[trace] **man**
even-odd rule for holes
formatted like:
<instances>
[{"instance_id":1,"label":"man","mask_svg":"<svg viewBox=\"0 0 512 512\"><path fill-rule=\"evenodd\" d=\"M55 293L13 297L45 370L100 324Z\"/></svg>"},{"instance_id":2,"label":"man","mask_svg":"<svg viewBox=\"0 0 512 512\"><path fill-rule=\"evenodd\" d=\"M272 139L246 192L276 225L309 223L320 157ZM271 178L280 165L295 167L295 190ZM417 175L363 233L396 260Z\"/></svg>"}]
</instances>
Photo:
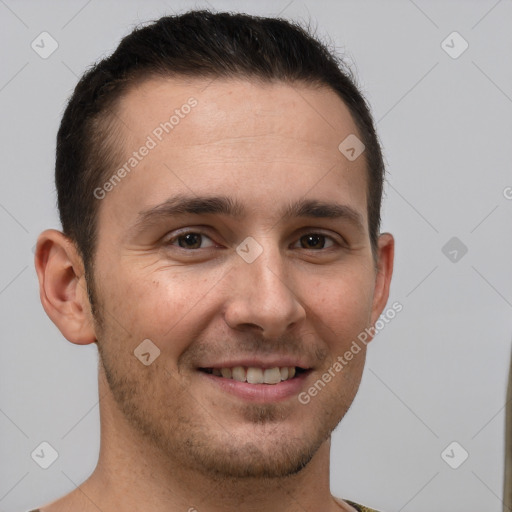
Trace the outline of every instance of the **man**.
<instances>
[{"instance_id":1,"label":"man","mask_svg":"<svg viewBox=\"0 0 512 512\"><path fill-rule=\"evenodd\" d=\"M74 344L98 344L101 446L97 468L77 490L41 508L41 512L82 511L288 511L362 511L371 509L332 497L329 488L330 435L350 407L360 383L367 345L388 298L393 262L394 237L379 232L384 165L368 107L339 61L302 29L285 21L234 14L194 11L179 16L165 17L126 36L113 54L83 75L64 113L57 141L56 180L63 232L48 229L37 239L36 262L43 308L65 337Z\"/></svg>"}]
</instances>

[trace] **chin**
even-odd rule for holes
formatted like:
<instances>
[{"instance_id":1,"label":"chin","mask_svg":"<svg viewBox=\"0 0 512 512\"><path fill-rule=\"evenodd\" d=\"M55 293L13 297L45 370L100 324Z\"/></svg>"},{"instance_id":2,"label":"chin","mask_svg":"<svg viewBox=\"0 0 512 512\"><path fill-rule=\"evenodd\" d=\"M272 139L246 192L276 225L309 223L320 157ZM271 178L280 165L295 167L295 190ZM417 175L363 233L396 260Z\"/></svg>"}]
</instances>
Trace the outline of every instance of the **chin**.
<instances>
[{"instance_id":1,"label":"chin","mask_svg":"<svg viewBox=\"0 0 512 512\"><path fill-rule=\"evenodd\" d=\"M311 461L319 446L292 446L289 442L284 444L269 439L268 446L257 445L250 442L241 447L233 445L226 451L219 453L194 453L193 459L200 461L201 471L207 475L225 479L243 479L260 478L272 479L285 478L297 474ZM295 442L301 442L298 438Z\"/></svg>"}]
</instances>

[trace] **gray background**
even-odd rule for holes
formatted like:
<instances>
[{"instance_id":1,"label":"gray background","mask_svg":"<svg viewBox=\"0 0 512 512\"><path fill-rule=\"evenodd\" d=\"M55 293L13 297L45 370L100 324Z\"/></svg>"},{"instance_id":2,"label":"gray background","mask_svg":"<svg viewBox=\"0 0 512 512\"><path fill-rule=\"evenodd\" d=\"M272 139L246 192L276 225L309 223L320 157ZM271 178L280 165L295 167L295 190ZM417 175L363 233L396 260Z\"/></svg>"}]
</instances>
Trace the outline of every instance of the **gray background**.
<instances>
[{"instance_id":1,"label":"gray background","mask_svg":"<svg viewBox=\"0 0 512 512\"><path fill-rule=\"evenodd\" d=\"M61 496L85 480L95 467L99 446L99 419L97 389L97 354L94 346L78 347L66 341L44 313L39 300L32 248L41 229L58 226L53 179L55 137L66 100L86 66L112 51L120 39L138 23L187 8L209 7L310 21L320 36L330 38L353 66L374 111L388 166L383 229L394 233L397 243L396 265L389 305L400 300L404 309L371 343L366 371L354 405L332 438L332 493L389 511L444 512L501 511L505 388L512 332L512 199L512 188L512 128L511 1L278 1L121 2L99 1L39 2L0 0L0 29L2 64L0 71L1 137L2 145L0 211L2 264L0 268L0 302L2 354L0 361L0 511L19 512ZM31 452L43 441L50 442L60 456L46 471L32 461ZM29 45L43 31L48 31L60 46L48 59L42 59ZM454 440L470 454L458 469L451 469L440 454ZM470 47L455 60L440 45L452 31L458 31ZM442 252L443 246L455 235L469 250L454 263ZM461 42L451 39L447 43L459 51ZM459 448L450 454L455 461L461 453Z\"/></svg>"}]
</instances>

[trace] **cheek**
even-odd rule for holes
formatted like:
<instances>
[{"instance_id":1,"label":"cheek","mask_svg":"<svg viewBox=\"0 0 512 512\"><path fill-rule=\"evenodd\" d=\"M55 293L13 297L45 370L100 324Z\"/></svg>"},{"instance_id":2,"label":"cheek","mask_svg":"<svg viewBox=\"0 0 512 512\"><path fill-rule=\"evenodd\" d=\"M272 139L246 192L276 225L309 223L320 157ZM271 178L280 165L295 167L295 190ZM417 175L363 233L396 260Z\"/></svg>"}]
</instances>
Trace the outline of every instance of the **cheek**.
<instances>
[{"instance_id":1,"label":"cheek","mask_svg":"<svg viewBox=\"0 0 512 512\"><path fill-rule=\"evenodd\" d=\"M195 329L202 330L207 319L204 311L207 306L209 292L219 279L217 272L194 273L189 270L172 268L153 270L141 268L129 267L111 272L102 282L101 296L103 304L108 312L106 320L124 339L130 338L130 345L136 346L144 339L151 339L163 353L176 356L186 349L195 334Z\"/></svg>"},{"instance_id":2,"label":"cheek","mask_svg":"<svg viewBox=\"0 0 512 512\"><path fill-rule=\"evenodd\" d=\"M340 350L370 324L374 283L371 274L360 269L359 271L340 273L335 276L319 281L313 289L317 291L313 294L309 294L309 306L311 310L318 318L319 324L324 326L325 340L332 340L330 344L339 345Z\"/></svg>"}]
</instances>

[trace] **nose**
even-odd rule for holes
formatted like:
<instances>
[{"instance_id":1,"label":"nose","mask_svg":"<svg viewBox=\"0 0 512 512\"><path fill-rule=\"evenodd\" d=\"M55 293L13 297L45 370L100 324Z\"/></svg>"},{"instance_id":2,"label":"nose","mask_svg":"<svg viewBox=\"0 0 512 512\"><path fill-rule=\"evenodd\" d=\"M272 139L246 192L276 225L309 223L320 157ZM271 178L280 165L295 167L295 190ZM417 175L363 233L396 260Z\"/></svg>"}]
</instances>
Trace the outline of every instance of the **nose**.
<instances>
[{"instance_id":1,"label":"nose","mask_svg":"<svg viewBox=\"0 0 512 512\"><path fill-rule=\"evenodd\" d=\"M290 271L278 249L272 249L267 246L259 257L249 264L241 258L236 263L236 268L230 272L230 297L225 312L225 321L231 328L236 330L259 329L266 338L272 339L281 337L286 331L299 324L306 316L306 312L294 290L293 284L289 279Z\"/></svg>"}]
</instances>

